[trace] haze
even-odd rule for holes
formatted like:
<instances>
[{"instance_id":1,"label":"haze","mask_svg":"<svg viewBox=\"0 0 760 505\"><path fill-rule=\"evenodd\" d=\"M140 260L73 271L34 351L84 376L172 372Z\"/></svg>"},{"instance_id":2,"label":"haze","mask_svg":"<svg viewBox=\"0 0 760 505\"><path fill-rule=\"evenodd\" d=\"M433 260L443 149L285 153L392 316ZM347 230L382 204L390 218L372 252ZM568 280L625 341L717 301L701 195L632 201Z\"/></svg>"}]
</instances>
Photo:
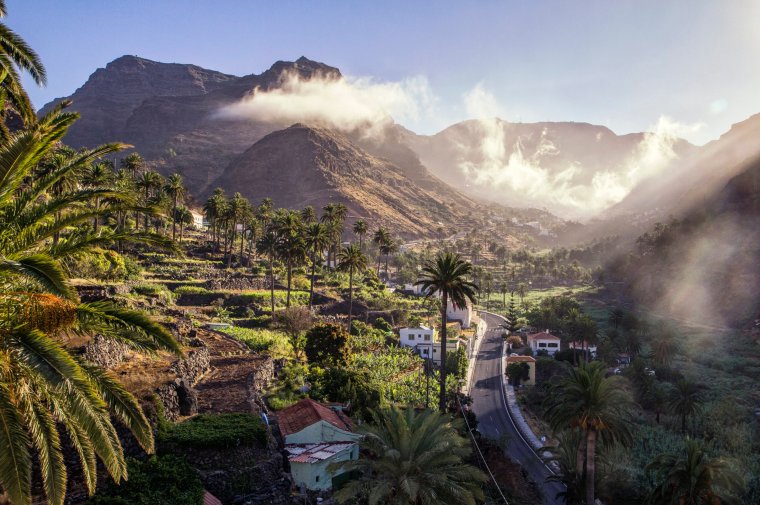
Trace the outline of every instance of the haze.
<instances>
[{"instance_id":1,"label":"haze","mask_svg":"<svg viewBox=\"0 0 760 505\"><path fill-rule=\"evenodd\" d=\"M512 121L583 121L608 126L617 133L647 131L663 116L685 126L677 134L699 145L719 136L733 124L760 110L760 70L753 63L760 46L760 35L752 25L760 14L760 4L748 0L728 2L561 2L415 2L386 2L379 4L276 2L140 2L118 3L81 0L65 2L14 2L9 21L35 47L48 66L48 88L40 89L26 82L35 106L72 93L94 69L123 54L134 54L159 61L187 62L238 75L262 72L275 58L294 59L303 54L339 67L345 74L391 87L414 83L416 102L412 113L396 119L417 133L431 134L455 122L479 115L496 116ZM474 108L472 96L483 98ZM65 31L67 44L59 43Z\"/></svg>"}]
</instances>

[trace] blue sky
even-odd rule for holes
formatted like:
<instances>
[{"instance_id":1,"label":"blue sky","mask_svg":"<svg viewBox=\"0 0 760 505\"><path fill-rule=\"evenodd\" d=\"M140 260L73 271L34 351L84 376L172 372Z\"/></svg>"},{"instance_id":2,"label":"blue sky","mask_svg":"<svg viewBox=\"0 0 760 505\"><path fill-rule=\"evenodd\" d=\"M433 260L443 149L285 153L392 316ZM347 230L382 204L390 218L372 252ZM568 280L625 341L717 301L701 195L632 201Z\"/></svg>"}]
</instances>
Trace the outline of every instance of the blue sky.
<instances>
[{"instance_id":1,"label":"blue sky","mask_svg":"<svg viewBox=\"0 0 760 505\"><path fill-rule=\"evenodd\" d=\"M37 49L48 70L48 88L27 87L37 108L55 97L71 94L97 68L126 53L160 61L190 63L236 75L262 72L278 59L291 60L303 55L338 67L346 74L382 82L424 77L434 100L425 112L402 123L418 133L433 133L472 114L464 98L476 88L485 92L489 112L512 121L580 121L603 124L620 133L647 130L663 115L685 125L680 134L698 144L716 138L734 123L760 112L760 31L753 25L760 17L760 2L751 0L711 1L537 1L328 1L156 0L152 1L102 0L9 0L7 23Z\"/></svg>"}]
</instances>

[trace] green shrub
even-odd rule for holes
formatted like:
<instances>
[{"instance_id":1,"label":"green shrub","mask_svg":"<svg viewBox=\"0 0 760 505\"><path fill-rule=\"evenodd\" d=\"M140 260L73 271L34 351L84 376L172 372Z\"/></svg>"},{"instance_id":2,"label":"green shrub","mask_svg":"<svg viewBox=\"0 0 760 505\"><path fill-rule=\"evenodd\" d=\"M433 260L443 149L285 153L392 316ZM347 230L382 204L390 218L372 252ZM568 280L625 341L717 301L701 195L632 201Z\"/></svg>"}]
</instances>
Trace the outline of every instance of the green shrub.
<instances>
[{"instance_id":1,"label":"green shrub","mask_svg":"<svg viewBox=\"0 0 760 505\"><path fill-rule=\"evenodd\" d=\"M184 459L171 455L154 456L147 460L142 461L131 458L127 460L129 480L118 485L112 483L108 485L87 501L87 505L152 505L168 503L175 505L198 505L203 503L204 489L203 484L195 472Z\"/></svg>"},{"instance_id":2,"label":"green shrub","mask_svg":"<svg viewBox=\"0 0 760 505\"><path fill-rule=\"evenodd\" d=\"M206 294L211 293L211 291L201 286L191 285L184 285L177 287L173 292L178 295L185 294Z\"/></svg>"},{"instance_id":3,"label":"green shrub","mask_svg":"<svg viewBox=\"0 0 760 505\"><path fill-rule=\"evenodd\" d=\"M164 284L140 283L132 287L132 292L144 296L156 298L166 303L171 303L174 298L173 294Z\"/></svg>"},{"instance_id":4,"label":"green shrub","mask_svg":"<svg viewBox=\"0 0 760 505\"><path fill-rule=\"evenodd\" d=\"M271 354L280 357L289 355L290 351L285 333L278 331L261 328L230 327L221 331L246 344L248 347L257 352L262 352L267 351Z\"/></svg>"},{"instance_id":5,"label":"green shrub","mask_svg":"<svg viewBox=\"0 0 760 505\"><path fill-rule=\"evenodd\" d=\"M165 427L159 435L160 442L186 447L200 449L224 449L242 446L265 445L267 438L266 428L259 417L244 413L229 413L227 414L201 414L181 423Z\"/></svg>"},{"instance_id":6,"label":"green shrub","mask_svg":"<svg viewBox=\"0 0 760 505\"><path fill-rule=\"evenodd\" d=\"M141 270L139 266L133 259L123 256L115 251L96 248L91 251L76 254L67 260L67 267L72 276L80 278L90 278L106 280L125 280L131 278L137 278Z\"/></svg>"}]
</instances>

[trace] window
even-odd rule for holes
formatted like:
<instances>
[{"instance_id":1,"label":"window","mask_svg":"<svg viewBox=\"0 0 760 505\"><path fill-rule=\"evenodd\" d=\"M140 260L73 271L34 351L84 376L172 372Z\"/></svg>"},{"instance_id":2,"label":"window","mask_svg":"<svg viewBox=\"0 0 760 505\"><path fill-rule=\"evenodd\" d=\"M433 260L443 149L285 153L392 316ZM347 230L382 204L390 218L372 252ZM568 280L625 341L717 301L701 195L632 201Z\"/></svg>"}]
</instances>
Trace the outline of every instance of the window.
<instances>
[{"instance_id":1,"label":"window","mask_svg":"<svg viewBox=\"0 0 760 505\"><path fill-rule=\"evenodd\" d=\"M320 476L318 474L316 477L316 482L320 482L319 481Z\"/></svg>"},{"instance_id":2,"label":"window","mask_svg":"<svg viewBox=\"0 0 760 505\"><path fill-rule=\"evenodd\" d=\"M428 355L428 351L427 349L423 349L422 352L422 354L426 356Z\"/></svg>"},{"instance_id":3,"label":"window","mask_svg":"<svg viewBox=\"0 0 760 505\"><path fill-rule=\"evenodd\" d=\"M548 347L553 348L557 348L558 346L558 344L556 343L550 343L549 342Z\"/></svg>"},{"instance_id":4,"label":"window","mask_svg":"<svg viewBox=\"0 0 760 505\"><path fill-rule=\"evenodd\" d=\"M425 334L424 336L424 340L426 341L430 341L430 336L429 334Z\"/></svg>"},{"instance_id":5,"label":"window","mask_svg":"<svg viewBox=\"0 0 760 505\"><path fill-rule=\"evenodd\" d=\"M547 347L546 343L542 342L540 342L539 344L538 342L538 347L543 348Z\"/></svg>"},{"instance_id":6,"label":"window","mask_svg":"<svg viewBox=\"0 0 760 505\"><path fill-rule=\"evenodd\" d=\"M409 340L411 341L415 340L415 335L413 334L409 334L408 337Z\"/></svg>"}]
</instances>

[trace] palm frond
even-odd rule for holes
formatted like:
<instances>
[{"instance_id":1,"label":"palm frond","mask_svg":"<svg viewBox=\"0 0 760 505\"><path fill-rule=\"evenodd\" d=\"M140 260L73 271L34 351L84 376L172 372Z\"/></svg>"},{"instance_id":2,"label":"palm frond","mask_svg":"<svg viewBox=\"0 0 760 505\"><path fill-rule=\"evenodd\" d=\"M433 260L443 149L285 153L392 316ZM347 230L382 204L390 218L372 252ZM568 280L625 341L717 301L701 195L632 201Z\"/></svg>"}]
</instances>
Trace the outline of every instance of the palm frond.
<instances>
[{"instance_id":1,"label":"palm frond","mask_svg":"<svg viewBox=\"0 0 760 505\"><path fill-rule=\"evenodd\" d=\"M18 411L12 400L12 393L5 382L0 382L0 486L4 489L12 503L19 505L26 505L31 504L31 472L32 464L28 448L29 444L29 439Z\"/></svg>"},{"instance_id":2,"label":"palm frond","mask_svg":"<svg viewBox=\"0 0 760 505\"><path fill-rule=\"evenodd\" d=\"M8 258L0 257L0 272L12 273L33 281L49 292L67 299L76 300L76 293L69 284L66 276L59 262L45 254L36 254L17 258Z\"/></svg>"},{"instance_id":3,"label":"palm frond","mask_svg":"<svg viewBox=\"0 0 760 505\"><path fill-rule=\"evenodd\" d=\"M79 319L83 320L85 324L93 320L103 324L115 332L126 330L138 333L140 337L139 342L149 341L155 350L161 349L181 354L181 347L170 333L161 325L142 312L134 311L117 306L109 302L93 302L79 305L77 309Z\"/></svg>"},{"instance_id":4,"label":"palm frond","mask_svg":"<svg viewBox=\"0 0 760 505\"><path fill-rule=\"evenodd\" d=\"M151 426L137 401L123 386L103 369L80 361L80 365L85 370L93 381L99 392L108 405L109 409L131 430L140 444L147 453L152 453L154 449L154 442Z\"/></svg>"}]
</instances>

